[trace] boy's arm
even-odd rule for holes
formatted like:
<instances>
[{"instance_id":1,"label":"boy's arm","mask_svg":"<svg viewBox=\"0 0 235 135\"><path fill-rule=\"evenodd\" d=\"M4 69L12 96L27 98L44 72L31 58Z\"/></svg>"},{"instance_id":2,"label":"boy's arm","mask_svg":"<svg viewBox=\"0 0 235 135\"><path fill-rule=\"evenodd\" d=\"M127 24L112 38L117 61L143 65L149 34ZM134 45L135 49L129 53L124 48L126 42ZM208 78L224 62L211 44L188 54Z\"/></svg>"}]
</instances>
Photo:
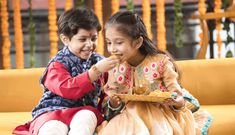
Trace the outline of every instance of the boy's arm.
<instances>
[{"instance_id":1,"label":"boy's arm","mask_svg":"<svg viewBox=\"0 0 235 135\"><path fill-rule=\"evenodd\" d=\"M46 88L47 88L54 93L65 98L72 99L77 99L81 97L85 94L95 89L92 83L89 78L88 73L88 71L76 76L77 77L72 77L65 67L61 63L57 62L53 62L49 65L48 70L45 79L44 84Z\"/></svg>"}]
</instances>

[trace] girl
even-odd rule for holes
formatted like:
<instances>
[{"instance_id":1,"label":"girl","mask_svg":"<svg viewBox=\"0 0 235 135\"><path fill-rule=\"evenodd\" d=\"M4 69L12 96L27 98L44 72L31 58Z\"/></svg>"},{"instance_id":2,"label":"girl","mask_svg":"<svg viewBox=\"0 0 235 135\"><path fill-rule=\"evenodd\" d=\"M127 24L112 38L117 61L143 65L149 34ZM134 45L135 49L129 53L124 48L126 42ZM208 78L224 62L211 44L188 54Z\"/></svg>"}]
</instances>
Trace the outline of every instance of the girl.
<instances>
[{"instance_id":1,"label":"girl","mask_svg":"<svg viewBox=\"0 0 235 135\"><path fill-rule=\"evenodd\" d=\"M16 134L53 135L78 135L93 135L96 127L98 125L104 120L98 108L98 98L102 101L100 78L103 73L106 72L115 66L120 60L108 58L104 60L102 56L95 53L94 51L97 45L97 41L98 33L101 29L101 27L97 17L90 9L71 9L61 15L58 21L58 26L59 36L64 45L64 48L58 52L56 56L50 61L40 81L40 82L44 89L43 95L38 105L32 110L33 120L25 125L17 127L14 132Z\"/></svg>"},{"instance_id":2,"label":"girl","mask_svg":"<svg viewBox=\"0 0 235 135\"><path fill-rule=\"evenodd\" d=\"M107 104L111 110L111 114L115 114L120 113L113 118L107 113L107 118L112 118L106 126L104 126L98 134L105 135L174 135L185 135L206 134L211 121L208 113L204 111L193 114L191 113L198 109L199 104L195 98L194 98L178 84L178 72L174 62L167 54L157 49L156 47L148 37L144 23L138 15L128 11L124 12L119 12L113 15L108 21L105 28L105 32L107 46L109 53L116 55L122 63L109 71L109 79L106 86L106 93L110 98ZM176 98L170 98L163 103L139 102L130 101L124 104L116 94L116 93L127 94L132 94L137 92L135 88L143 88L151 92L155 90L165 92L176 92L177 94Z\"/></svg>"}]
</instances>

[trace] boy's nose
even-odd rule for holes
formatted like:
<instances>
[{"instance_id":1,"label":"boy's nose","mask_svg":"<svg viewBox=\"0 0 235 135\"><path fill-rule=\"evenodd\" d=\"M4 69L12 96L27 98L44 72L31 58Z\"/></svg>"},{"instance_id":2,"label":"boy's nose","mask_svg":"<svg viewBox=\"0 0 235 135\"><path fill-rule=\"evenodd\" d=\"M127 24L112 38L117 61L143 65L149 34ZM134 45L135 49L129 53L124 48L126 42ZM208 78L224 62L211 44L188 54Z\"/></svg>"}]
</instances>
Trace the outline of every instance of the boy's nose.
<instances>
[{"instance_id":1,"label":"boy's nose","mask_svg":"<svg viewBox=\"0 0 235 135\"><path fill-rule=\"evenodd\" d=\"M93 42L90 40L88 40L86 44L88 46L93 46Z\"/></svg>"}]
</instances>

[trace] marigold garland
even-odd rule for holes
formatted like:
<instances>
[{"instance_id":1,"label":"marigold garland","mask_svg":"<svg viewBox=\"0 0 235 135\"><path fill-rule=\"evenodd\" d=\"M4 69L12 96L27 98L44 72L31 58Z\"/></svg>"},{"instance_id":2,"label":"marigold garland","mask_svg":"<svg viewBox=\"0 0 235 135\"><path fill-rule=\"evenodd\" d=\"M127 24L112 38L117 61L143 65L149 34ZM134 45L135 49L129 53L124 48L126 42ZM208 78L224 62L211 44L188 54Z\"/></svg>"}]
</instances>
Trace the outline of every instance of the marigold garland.
<instances>
[{"instance_id":1,"label":"marigold garland","mask_svg":"<svg viewBox=\"0 0 235 135\"><path fill-rule=\"evenodd\" d=\"M20 0L16 0L13 2L14 18L14 31L15 39L14 37L15 44L16 56L15 60L16 58L16 68L19 69L25 68L24 67L24 54L23 43L22 28L20 8Z\"/></svg>"},{"instance_id":2,"label":"marigold garland","mask_svg":"<svg viewBox=\"0 0 235 135\"><path fill-rule=\"evenodd\" d=\"M50 57L53 57L58 51L58 40L57 31L58 29L56 24L57 24L56 22L57 18L56 11L56 7L55 0L48 0L49 3L48 8L48 12L49 16L48 14L49 26L49 31L50 47Z\"/></svg>"},{"instance_id":3,"label":"marigold garland","mask_svg":"<svg viewBox=\"0 0 235 135\"><path fill-rule=\"evenodd\" d=\"M72 8L73 7L72 4L72 0L66 0L65 5L65 11L66 11Z\"/></svg>"},{"instance_id":4,"label":"marigold garland","mask_svg":"<svg viewBox=\"0 0 235 135\"><path fill-rule=\"evenodd\" d=\"M142 6L143 14L142 19L143 17L143 22L145 23L148 35L150 39L152 39L151 24L151 7L150 0L146 0L142 1Z\"/></svg>"},{"instance_id":5,"label":"marigold garland","mask_svg":"<svg viewBox=\"0 0 235 135\"><path fill-rule=\"evenodd\" d=\"M8 18L7 1L8 0L1 0L1 5L0 3L1 9L0 8L1 12L1 23L2 37L3 45L2 43L2 47L3 63L3 69L10 69L11 67L10 50L11 45L9 35L8 26L9 28Z\"/></svg>"},{"instance_id":6,"label":"marigold garland","mask_svg":"<svg viewBox=\"0 0 235 135\"><path fill-rule=\"evenodd\" d=\"M198 5L199 14L202 15L204 15L206 12L206 7L205 0L199 0ZM200 41L199 40L199 45L202 46L203 44L203 38L204 36L202 31L199 35ZM201 30L203 26L201 25L203 24L200 24Z\"/></svg>"},{"instance_id":7,"label":"marigold garland","mask_svg":"<svg viewBox=\"0 0 235 135\"><path fill-rule=\"evenodd\" d=\"M165 51L166 49L166 35L165 20L165 2L159 1L161 0L156 0L156 15L157 31L157 41L158 47L160 50Z\"/></svg>"},{"instance_id":8,"label":"marigold garland","mask_svg":"<svg viewBox=\"0 0 235 135\"><path fill-rule=\"evenodd\" d=\"M119 1L120 0L111 0L111 9L112 15L118 11L119 11L120 6Z\"/></svg>"},{"instance_id":9,"label":"marigold garland","mask_svg":"<svg viewBox=\"0 0 235 135\"><path fill-rule=\"evenodd\" d=\"M216 19L215 22L216 22L216 26L217 34L216 33L217 39L216 37L218 48L218 56L220 59L221 55L222 41L220 34L221 28L222 30L221 20L220 19ZM221 11L221 7L222 5L221 0L215 0L214 5L215 3L214 12L216 13L220 13Z\"/></svg>"},{"instance_id":10,"label":"marigold garland","mask_svg":"<svg viewBox=\"0 0 235 135\"><path fill-rule=\"evenodd\" d=\"M103 26L103 19L102 4L102 0L94 0L94 10L96 14L97 15L101 25ZM104 32L100 31L98 37L98 41L97 52L103 55L104 53L104 40L103 33Z\"/></svg>"}]
</instances>

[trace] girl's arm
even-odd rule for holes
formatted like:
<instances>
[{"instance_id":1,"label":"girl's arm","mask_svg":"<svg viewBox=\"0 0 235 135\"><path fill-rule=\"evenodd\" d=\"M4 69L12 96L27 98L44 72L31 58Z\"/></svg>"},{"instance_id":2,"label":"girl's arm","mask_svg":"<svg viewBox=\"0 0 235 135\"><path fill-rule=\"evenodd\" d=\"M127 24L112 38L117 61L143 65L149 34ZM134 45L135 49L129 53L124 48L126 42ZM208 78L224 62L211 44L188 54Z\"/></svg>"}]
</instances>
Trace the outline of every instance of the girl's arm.
<instances>
[{"instance_id":1,"label":"girl's arm","mask_svg":"<svg viewBox=\"0 0 235 135\"><path fill-rule=\"evenodd\" d=\"M175 70L175 68L172 62L170 61L168 57L166 57L163 61L164 65L163 76L163 81L168 91L169 90L171 92L175 92L177 93L177 97L173 99L170 99L165 102L170 105L171 105L174 110L179 110L183 108L184 108L185 104L185 99L184 101L182 90L178 82L177 77L178 79L178 74Z\"/></svg>"}]
</instances>

